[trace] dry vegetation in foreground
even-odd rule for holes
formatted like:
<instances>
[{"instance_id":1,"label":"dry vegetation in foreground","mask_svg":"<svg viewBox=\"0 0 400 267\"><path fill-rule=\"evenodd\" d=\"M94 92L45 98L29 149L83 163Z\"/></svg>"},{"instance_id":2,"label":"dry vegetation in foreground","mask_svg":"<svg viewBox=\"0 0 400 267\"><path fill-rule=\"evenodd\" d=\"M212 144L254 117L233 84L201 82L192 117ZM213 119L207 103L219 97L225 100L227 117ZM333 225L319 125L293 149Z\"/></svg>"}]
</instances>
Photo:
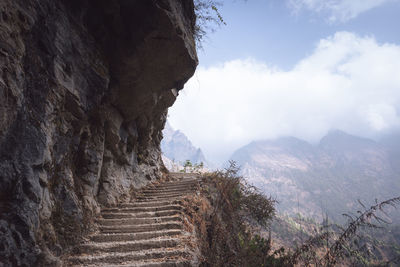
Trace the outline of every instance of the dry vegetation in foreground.
<instances>
[{"instance_id":1,"label":"dry vegetation in foreground","mask_svg":"<svg viewBox=\"0 0 400 267\"><path fill-rule=\"evenodd\" d=\"M238 175L238 168L235 163L231 161L231 166L224 171L203 174L201 194L188 198L183 202L191 223L195 225L202 257L202 266L339 266L343 264L354 266L392 266L400 260L398 256L388 261L378 263L374 262L363 262L358 259L366 259L360 256L363 252L355 245L359 239L360 229L369 228L377 228L384 222L377 214L384 211L387 206L394 206L400 202L400 197L387 200L358 212L357 216L348 216L348 223L344 227L336 225L332 227L326 227L318 231L310 238L293 250L285 250L285 248L273 249L271 245L271 235L267 238L262 238L260 232L253 229L261 228L267 231L275 214L275 200L264 195L254 187L245 183L242 177Z\"/></svg>"}]
</instances>

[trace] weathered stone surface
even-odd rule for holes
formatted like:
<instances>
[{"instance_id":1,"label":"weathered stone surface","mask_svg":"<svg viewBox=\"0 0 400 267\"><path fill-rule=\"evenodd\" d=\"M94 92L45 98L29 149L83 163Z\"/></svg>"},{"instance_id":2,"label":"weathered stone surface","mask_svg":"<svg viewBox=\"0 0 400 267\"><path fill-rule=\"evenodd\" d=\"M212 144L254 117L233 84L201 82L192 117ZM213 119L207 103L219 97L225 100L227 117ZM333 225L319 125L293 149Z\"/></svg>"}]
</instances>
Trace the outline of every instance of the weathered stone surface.
<instances>
[{"instance_id":1,"label":"weathered stone surface","mask_svg":"<svg viewBox=\"0 0 400 267\"><path fill-rule=\"evenodd\" d=\"M193 2L185 0L5 0L0 2L0 265L10 266L55 265L59 263L58 257L85 232L89 231L93 215L98 213L101 205L108 205L129 199L130 192L159 177L163 168L159 146L166 117L167 108L175 101L178 91L193 74L197 64L197 60L193 36L194 19Z\"/></svg>"},{"instance_id":2,"label":"weathered stone surface","mask_svg":"<svg viewBox=\"0 0 400 267\"><path fill-rule=\"evenodd\" d=\"M194 195L198 190L201 182L197 174L175 173L169 173L169 181L149 185L137 192L139 197L131 199L132 203L125 203L103 209L100 216L96 221L98 225L99 231L88 237L88 241L82 243L75 247L70 255L64 256L64 265L69 266L145 266L199 266L199 252L197 248L187 244L196 244L195 233L185 211L185 207L181 204L186 197Z\"/></svg>"}]
</instances>

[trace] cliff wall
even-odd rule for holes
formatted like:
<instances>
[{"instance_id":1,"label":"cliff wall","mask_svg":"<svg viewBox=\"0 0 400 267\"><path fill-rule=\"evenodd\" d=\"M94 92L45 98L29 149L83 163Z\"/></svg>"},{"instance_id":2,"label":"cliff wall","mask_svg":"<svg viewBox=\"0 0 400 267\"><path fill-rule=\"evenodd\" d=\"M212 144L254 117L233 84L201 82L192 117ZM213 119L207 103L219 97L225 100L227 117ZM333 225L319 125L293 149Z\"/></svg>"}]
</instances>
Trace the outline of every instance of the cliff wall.
<instances>
[{"instance_id":1,"label":"cliff wall","mask_svg":"<svg viewBox=\"0 0 400 267\"><path fill-rule=\"evenodd\" d=\"M160 177L163 169L159 147L168 107L172 105L184 84L193 74L197 65L197 58L193 36L195 20L193 2L185 0L5 0L0 2L0 265L13 266L56 265L59 257L72 244L78 241L81 235L89 230L93 218L99 211L100 205L109 205L129 200L131 192Z\"/></svg>"}]
</instances>

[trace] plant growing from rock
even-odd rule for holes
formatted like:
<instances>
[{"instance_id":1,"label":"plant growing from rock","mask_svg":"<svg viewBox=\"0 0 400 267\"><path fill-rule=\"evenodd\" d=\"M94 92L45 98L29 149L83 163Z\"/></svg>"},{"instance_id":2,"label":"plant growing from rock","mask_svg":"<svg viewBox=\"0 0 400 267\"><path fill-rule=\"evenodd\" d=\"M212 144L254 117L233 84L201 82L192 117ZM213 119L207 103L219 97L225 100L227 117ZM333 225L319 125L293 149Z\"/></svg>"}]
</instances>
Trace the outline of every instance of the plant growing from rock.
<instances>
[{"instance_id":1,"label":"plant growing from rock","mask_svg":"<svg viewBox=\"0 0 400 267\"><path fill-rule=\"evenodd\" d=\"M195 26L194 35L197 47L202 49L202 42L208 32L214 32L215 30L214 26L226 25L225 21L224 21L222 16L219 11L219 7L222 6L222 2L214 0L194 0L196 18L196 22Z\"/></svg>"},{"instance_id":2,"label":"plant growing from rock","mask_svg":"<svg viewBox=\"0 0 400 267\"><path fill-rule=\"evenodd\" d=\"M203 175L203 180L202 193L200 197L196 196L188 203L187 208L193 220L193 224L197 226L198 235L201 250L204 257L203 262L204 266L263 266L258 263L264 262L269 264L275 262L276 255L271 253L270 239L266 239L253 233L248 224L256 224L267 226L273 217L275 210L274 208L275 200L264 196L254 188L244 182L242 178L238 174L239 168L232 161L230 167L223 171L219 171ZM191 201L192 205L188 205Z\"/></svg>"}]
</instances>

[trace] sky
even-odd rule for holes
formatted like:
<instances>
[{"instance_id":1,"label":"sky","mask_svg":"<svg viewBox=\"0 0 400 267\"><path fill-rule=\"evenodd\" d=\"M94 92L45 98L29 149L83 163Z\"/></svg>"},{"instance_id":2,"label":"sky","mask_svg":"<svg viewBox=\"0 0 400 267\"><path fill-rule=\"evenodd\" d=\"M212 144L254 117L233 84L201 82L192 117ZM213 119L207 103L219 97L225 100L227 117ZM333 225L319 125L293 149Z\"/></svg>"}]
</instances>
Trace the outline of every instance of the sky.
<instances>
[{"instance_id":1,"label":"sky","mask_svg":"<svg viewBox=\"0 0 400 267\"><path fill-rule=\"evenodd\" d=\"M268 139L291 135L316 144L329 130L337 129L363 137L376 138L383 134L400 129L400 35L397 30L400 23L400 0L251 0L245 1L225 1L220 11L227 24L217 28L215 32L208 35L199 54L199 65L194 76L187 83L173 106L169 109L168 120L172 127L185 133L194 145L202 149L207 159L217 164L227 161L235 150L255 140Z\"/></svg>"}]
</instances>

